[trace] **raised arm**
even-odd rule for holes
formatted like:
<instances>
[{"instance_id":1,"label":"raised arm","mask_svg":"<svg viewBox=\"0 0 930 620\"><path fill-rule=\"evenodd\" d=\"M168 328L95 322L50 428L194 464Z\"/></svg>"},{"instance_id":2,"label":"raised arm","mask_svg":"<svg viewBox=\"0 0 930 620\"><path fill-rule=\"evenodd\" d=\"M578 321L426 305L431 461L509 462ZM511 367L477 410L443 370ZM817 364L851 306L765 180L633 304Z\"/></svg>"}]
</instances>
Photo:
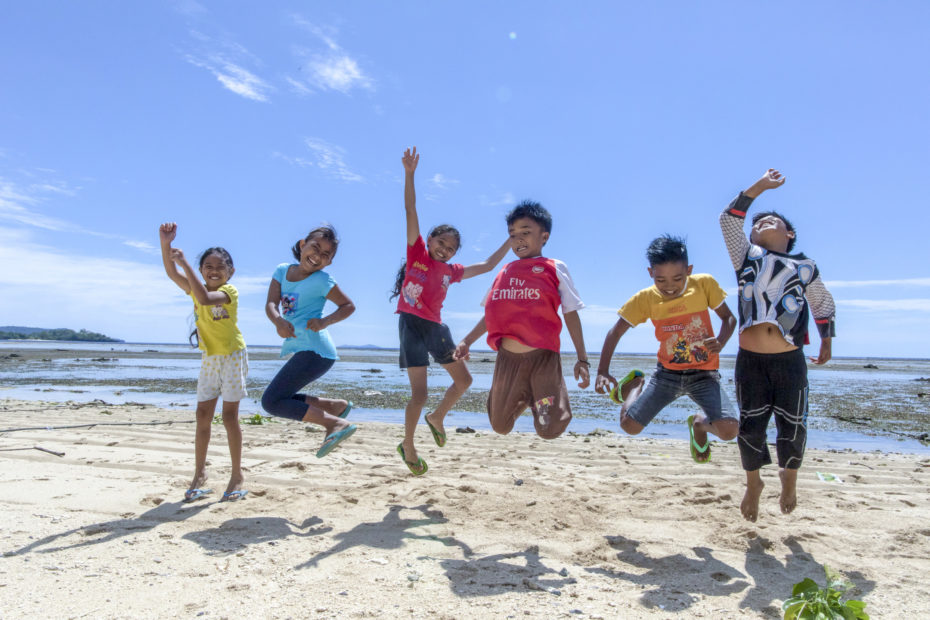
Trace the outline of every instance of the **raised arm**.
<instances>
[{"instance_id":1,"label":"raised arm","mask_svg":"<svg viewBox=\"0 0 930 620\"><path fill-rule=\"evenodd\" d=\"M314 332L318 332L333 324L343 320L355 312L355 307L352 301L339 289L338 285L334 285L327 294L326 298L336 304L337 308L330 314L324 317L310 319L307 323L307 328Z\"/></svg>"},{"instance_id":2,"label":"raised arm","mask_svg":"<svg viewBox=\"0 0 930 620\"><path fill-rule=\"evenodd\" d=\"M186 259L182 251L177 248L172 248L172 260L182 268L185 274L192 293L197 302L202 305L210 305L225 304L230 302L230 298L225 292L219 291L208 291L196 273Z\"/></svg>"},{"instance_id":3,"label":"raised arm","mask_svg":"<svg viewBox=\"0 0 930 620\"><path fill-rule=\"evenodd\" d=\"M476 325L457 346L454 352L454 358L457 360L469 360L470 356L469 347L475 342L487 331L485 317L483 316Z\"/></svg>"},{"instance_id":4,"label":"raised arm","mask_svg":"<svg viewBox=\"0 0 930 620\"><path fill-rule=\"evenodd\" d=\"M739 269L750 247L750 243L743 229L745 217L752 202L766 190L779 187L784 184L786 178L778 170L768 169L764 175L752 185L737 196L720 215L720 225L732 264L735 269Z\"/></svg>"},{"instance_id":5,"label":"raised arm","mask_svg":"<svg viewBox=\"0 0 930 620\"><path fill-rule=\"evenodd\" d=\"M509 236L502 245L491 255L485 261L466 266L464 270L462 278L465 279L486 273L494 269L508 252L510 248Z\"/></svg>"},{"instance_id":6,"label":"raised arm","mask_svg":"<svg viewBox=\"0 0 930 620\"><path fill-rule=\"evenodd\" d=\"M191 286L187 278L183 273L179 271L172 258L172 250L171 243L175 239L177 232L177 224L172 222L162 224L159 228L159 236L164 267L167 275L174 282L186 293L191 293Z\"/></svg>"},{"instance_id":7,"label":"raised arm","mask_svg":"<svg viewBox=\"0 0 930 620\"><path fill-rule=\"evenodd\" d=\"M565 324L574 345L578 359L574 367L574 377L578 382L578 387L584 389L590 384L590 363L587 358L580 319L577 311L563 312Z\"/></svg>"},{"instance_id":8,"label":"raised arm","mask_svg":"<svg viewBox=\"0 0 930 620\"><path fill-rule=\"evenodd\" d=\"M595 384L595 391L602 394L607 393L618 383L615 377L610 374L610 363L620 339L631 327L630 323L620 317L613 327L608 331L601 351Z\"/></svg>"},{"instance_id":9,"label":"raised arm","mask_svg":"<svg viewBox=\"0 0 930 620\"><path fill-rule=\"evenodd\" d=\"M405 171L405 178L404 199L406 216L407 244L413 246L420 234L419 229L418 217L416 207L416 199L414 181L414 174L418 164L419 158L414 145L413 149L406 149L402 157L402 161Z\"/></svg>"},{"instance_id":10,"label":"raised arm","mask_svg":"<svg viewBox=\"0 0 930 620\"><path fill-rule=\"evenodd\" d=\"M279 305L281 297L281 285L276 279L272 278L269 288L265 307L266 315L275 326L279 336L283 338L290 338L295 337L295 330L293 325L279 313Z\"/></svg>"}]
</instances>

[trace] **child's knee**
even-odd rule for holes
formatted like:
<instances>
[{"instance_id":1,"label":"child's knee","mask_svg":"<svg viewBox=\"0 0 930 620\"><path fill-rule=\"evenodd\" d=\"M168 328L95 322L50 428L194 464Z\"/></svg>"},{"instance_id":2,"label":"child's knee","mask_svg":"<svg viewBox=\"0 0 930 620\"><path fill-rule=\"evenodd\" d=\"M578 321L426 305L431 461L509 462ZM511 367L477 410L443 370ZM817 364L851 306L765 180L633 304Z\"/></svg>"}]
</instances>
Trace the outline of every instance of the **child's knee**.
<instances>
[{"instance_id":1,"label":"child's knee","mask_svg":"<svg viewBox=\"0 0 930 620\"><path fill-rule=\"evenodd\" d=\"M469 388L473 384L473 379L469 372L463 377L462 377L457 380L453 383L463 392Z\"/></svg>"},{"instance_id":2,"label":"child's knee","mask_svg":"<svg viewBox=\"0 0 930 620\"><path fill-rule=\"evenodd\" d=\"M514 426L514 420L505 418L497 418L493 416L490 416L491 427L496 433L504 435L509 434L512 430Z\"/></svg>"},{"instance_id":3,"label":"child's knee","mask_svg":"<svg viewBox=\"0 0 930 620\"><path fill-rule=\"evenodd\" d=\"M644 426L628 416L623 416L620 423L621 429L629 435L637 435L643 431Z\"/></svg>"},{"instance_id":4,"label":"child's knee","mask_svg":"<svg viewBox=\"0 0 930 620\"><path fill-rule=\"evenodd\" d=\"M714 428L719 439L726 441L732 440L737 437L739 430L739 426L737 420L728 420L726 419L718 421L714 424Z\"/></svg>"}]
</instances>

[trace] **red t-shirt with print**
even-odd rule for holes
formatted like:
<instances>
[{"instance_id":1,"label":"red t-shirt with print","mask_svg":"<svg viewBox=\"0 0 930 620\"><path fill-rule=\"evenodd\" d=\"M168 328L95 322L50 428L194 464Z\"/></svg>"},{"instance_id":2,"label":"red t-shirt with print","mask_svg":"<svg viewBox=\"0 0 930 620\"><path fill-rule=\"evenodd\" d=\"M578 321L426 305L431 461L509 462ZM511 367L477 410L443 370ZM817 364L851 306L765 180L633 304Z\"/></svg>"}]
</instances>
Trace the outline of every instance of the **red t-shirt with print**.
<instances>
[{"instance_id":1,"label":"red t-shirt with print","mask_svg":"<svg viewBox=\"0 0 930 620\"><path fill-rule=\"evenodd\" d=\"M398 301L397 311L411 314L436 323L441 323L440 313L449 285L462 280L464 266L460 264L450 264L434 260L430 255L422 236L418 236L416 243L407 246L407 259L404 280Z\"/></svg>"},{"instance_id":2,"label":"red t-shirt with print","mask_svg":"<svg viewBox=\"0 0 930 620\"><path fill-rule=\"evenodd\" d=\"M516 260L506 265L498 274L484 301L488 343L493 350L498 350L501 339L507 337L531 347L559 352L562 323L557 310L561 304L563 313L579 310L584 307L566 267L562 261L543 257Z\"/></svg>"}]
</instances>

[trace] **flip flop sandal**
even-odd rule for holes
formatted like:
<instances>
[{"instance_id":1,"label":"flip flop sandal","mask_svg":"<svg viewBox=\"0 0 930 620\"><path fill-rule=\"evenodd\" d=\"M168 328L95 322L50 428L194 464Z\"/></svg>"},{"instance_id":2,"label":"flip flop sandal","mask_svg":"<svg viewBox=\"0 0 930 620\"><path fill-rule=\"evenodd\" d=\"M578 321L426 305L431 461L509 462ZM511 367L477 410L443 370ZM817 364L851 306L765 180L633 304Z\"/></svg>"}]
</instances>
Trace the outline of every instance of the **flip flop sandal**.
<instances>
[{"instance_id":1,"label":"flip flop sandal","mask_svg":"<svg viewBox=\"0 0 930 620\"><path fill-rule=\"evenodd\" d=\"M237 501L244 498L248 494L248 490L240 490L242 489L229 492L224 492L221 500L219 501L226 502L232 502Z\"/></svg>"},{"instance_id":2,"label":"flip flop sandal","mask_svg":"<svg viewBox=\"0 0 930 620\"><path fill-rule=\"evenodd\" d=\"M316 458L322 458L329 454L340 443L352 435L357 429L357 425L351 425L341 430L333 433L326 437L323 443L316 453Z\"/></svg>"},{"instance_id":3,"label":"flip flop sandal","mask_svg":"<svg viewBox=\"0 0 930 620\"><path fill-rule=\"evenodd\" d=\"M446 432L441 432L431 424L427 417L424 418L427 424L435 442L438 447L444 447L446 440Z\"/></svg>"},{"instance_id":4,"label":"flip flop sandal","mask_svg":"<svg viewBox=\"0 0 930 620\"><path fill-rule=\"evenodd\" d=\"M629 372L626 376L621 379L615 387L610 391L609 396L614 403L621 404L623 403L622 390L623 386L632 381L637 377L641 378L645 376L642 371L634 369Z\"/></svg>"},{"instance_id":5,"label":"flip flop sandal","mask_svg":"<svg viewBox=\"0 0 930 620\"><path fill-rule=\"evenodd\" d=\"M705 464L711 462L710 441L709 436L708 438L703 446L698 445L694 437L693 425L695 417L696 416L692 415L687 418L690 441L690 446L689 446L692 459L699 464ZM706 457L702 460L699 456L706 455Z\"/></svg>"},{"instance_id":6,"label":"flip flop sandal","mask_svg":"<svg viewBox=\"0 0 930 620\"><path fill-rule=\"evenodd\" d=\"M195 489L190 489L185 492L183 502L188 503L196 501L201 499L208 495L213 493L213 489L207 489L197 488Z\"/></svg>"},{"instance_id":7,"label":"flip flop sandal","mask_svg":"<svg viewBox=\"0 0 930 620\"><path fill-rule=\"evenodd\" d=\"M347 405L343 412L340 413L337 417L344 419L346 418L353 407L353 405L352 401L347 401Z\"/></svg>"},{"instance_id":8,"label":"flip flop sandal","mask_svg":"<svg viewBox=\"0 0 930 620\"><path fill-rule=\"evenodd\" d=\"M406 460L403 444L402 443L397 445L397 451L410 471L415 476L420 476L424 474L428 471L428 466L425 460L420 456L417 463L412 463Z\"/></svg>"}]
</instances>

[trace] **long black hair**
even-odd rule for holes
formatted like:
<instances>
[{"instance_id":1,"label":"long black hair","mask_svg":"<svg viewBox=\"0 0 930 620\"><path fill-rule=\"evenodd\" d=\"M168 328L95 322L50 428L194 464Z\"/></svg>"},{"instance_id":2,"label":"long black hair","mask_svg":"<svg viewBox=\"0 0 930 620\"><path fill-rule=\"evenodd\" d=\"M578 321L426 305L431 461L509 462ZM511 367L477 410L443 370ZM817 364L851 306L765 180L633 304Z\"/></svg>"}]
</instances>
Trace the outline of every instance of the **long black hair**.
<instances>
[{"instance_id":1,"label":"long black hair","mask_svg":"<svg viewBox=\"0 0 930 620\"><path fill-rule=\"evenodd\" d=\"M453 226L446 224L442 224L432 228L428 234L428 239L447 233L452 234L456 241L457 249L461 247L461 236L458 230ZM400 266L396 274L394 286L389 299L392 300L400 296L405 278L407 264L405 259Z\"/></svg>"},{"instance_id":2,"label":"long black hair","mask_svg":"<svg viewBox=\"0 0 930 620\"><path fill-rule=\"evenodd\" d=\"M339 241L336 231L332 225L325 224L310 231L302 241L305 243L311 240L315 236L319 237L331 243L333 247L333 259L338 249ZM300 261L301 243L299 240L292 248L292 253L295 259Z\"/></svg>"},{"instance_id":3,"label":"long black hair","mask_svg":"<svg viewBox=\"0 0 930 620\"><path fill-rule=\"evenodd\" d=\"M199 258L198 269L202 269L205 259L211 255L215 254L223 260L229 269L233 269L234 265L232 257L226 249L218 246L208 248L202 252ZM194 327L189 336L189 343L196 349L199 345L199 337L196 325L196 315L193 316Z\"/></svg>"}]
</instances>

